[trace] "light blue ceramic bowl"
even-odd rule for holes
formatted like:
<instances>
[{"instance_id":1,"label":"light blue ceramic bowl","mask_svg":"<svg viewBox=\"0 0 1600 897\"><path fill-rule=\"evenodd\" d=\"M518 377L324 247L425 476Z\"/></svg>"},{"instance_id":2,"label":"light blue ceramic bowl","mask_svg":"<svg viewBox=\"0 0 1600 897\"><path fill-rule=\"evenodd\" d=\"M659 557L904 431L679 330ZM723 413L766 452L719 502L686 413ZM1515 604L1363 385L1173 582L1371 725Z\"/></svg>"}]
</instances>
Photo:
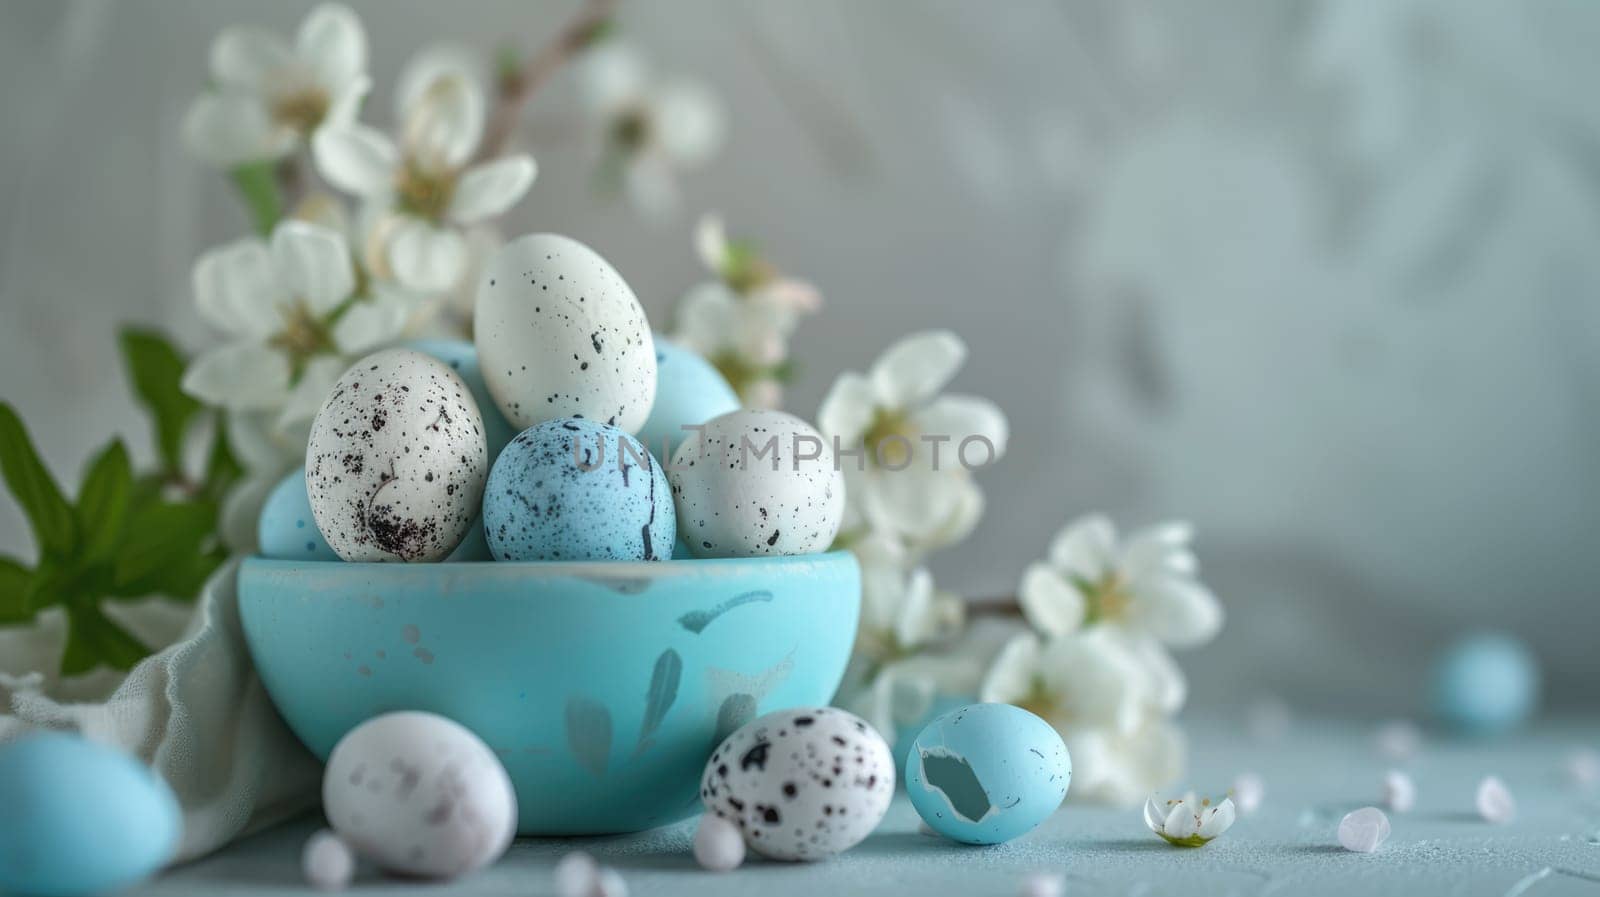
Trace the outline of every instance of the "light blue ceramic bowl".
<instances>
[{"instance_id":1,"label":"light blue ceramic bowl","mask_svg":"<svg viewBox=\"0 0 1600 897\"><path fill-rule=\"evenodd\" d=\"M528 835L581 835L637 831L683 819L699 807L697 788L704 761L725 735L757 715L792 706L828 703L840 682L855 635L860 599L859 569L849 552L810 556L641 562L361 564L249 559L241 567L239 585L243 627L260 675L284 718L308 748L324 759L343 734L374 715L401 709L434 711L468 726L496 750L514 781L519 802L519 832Z\"/></svg>"}]
</instances>

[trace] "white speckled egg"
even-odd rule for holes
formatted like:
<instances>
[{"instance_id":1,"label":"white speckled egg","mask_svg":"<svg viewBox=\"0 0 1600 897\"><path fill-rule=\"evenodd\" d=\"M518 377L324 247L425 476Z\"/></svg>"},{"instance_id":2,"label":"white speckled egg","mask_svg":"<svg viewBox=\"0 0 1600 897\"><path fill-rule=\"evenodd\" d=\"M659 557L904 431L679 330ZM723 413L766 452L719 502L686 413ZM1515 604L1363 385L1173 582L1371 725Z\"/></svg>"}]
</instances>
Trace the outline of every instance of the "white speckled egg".
<instances>
[{"instance_id":1,"label":"white speckled egg","mask_svg":"<svg viewBox=\"0 0 1600 897\"><path fill-rule=\"evenodd\" d=\"M353 729L337 744L328 759L323 784L324 812L338 835L359 854L392 872L435 878L457 877L485 866L505 852L515 834L517 818L516 799L510 779L494 752L468 729L442 716L407 710L378 716Z\"/></svg>"},{"instance_id":2,"label":"white speckled egg","mask_svg":"<svg viewBox=\"0 0 1600 897\"><path fill-rule=\"evenodd\" d=\"M485 438L480 414L466 384L443 362L411 349L390 349L361 358L337 381L312 424L306 455L307 491L317 526L332 549L345 561L439 561L451 553L477 518L488 467Z\"/></svg>"},{"instance_id":3,"label":"white speckled egg","mask_svg":"<svg viewBox=\"0 0 1600 897\"><path fill-rule=\"evenodd\" d=\"M692 553L700 557L738 557L809 554L829 548L843 518L845 483L827 441L805 421L784 412L744 409L717 416L687 438L674 454L668 473L678 514L678 533Z\"/></svg>"},{"instance_id":4,"label":"white speckled egg","mask_svg":"<svg viewBox=\"0 0 1600 897\"><path fill-rule=\"evenodd\" d=\"M837 708L798 708L766 714L735 731L713 752L702 777L701 798L707 810L738 825L748 847L765 857L782 860L816 860L843 852L867 837L884 817L895 791L895 764L888 746L880 734L860 718Z\"/></svg>"},{"instance_id":5,"label":"white speckled egg","mask_svg":"<svg viewBox=\"0 0 1600 897\"><path fill-rule=\"evenodd\" d=\"M632 290L617 271L595 251L571 238L553 234L529 234L506 244L490 262L479 281L475 318L475 338L485 383L505 416L518 431L555 418L580 417L617 426L631 434L641 427L651 411L656 388L656 357L648 322Z\"/></svg>"}]
</instances>

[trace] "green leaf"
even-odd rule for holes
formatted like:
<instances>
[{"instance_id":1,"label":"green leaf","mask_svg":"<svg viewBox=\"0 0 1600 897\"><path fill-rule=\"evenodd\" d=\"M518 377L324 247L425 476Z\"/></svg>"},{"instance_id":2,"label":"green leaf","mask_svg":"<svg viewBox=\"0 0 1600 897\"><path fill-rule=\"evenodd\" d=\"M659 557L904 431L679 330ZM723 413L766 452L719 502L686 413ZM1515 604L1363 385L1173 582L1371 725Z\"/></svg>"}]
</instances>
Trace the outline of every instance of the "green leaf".
<instances>
[{"instance_id":1,"label":"green leaf","mask_svg":"<svg viewBox=\"0 0 1600 897\"><path fill-rule=\"evenodd\" d=\"M150 654L151 650L130 633L105 615L93 600L68 603L68 637L61 663L61 674L73 675L87 672L102 664L125 671Z\"/></svg>"},{"instance_id":2,"label":"green leaf","mask_svg":"<svg viewBox=\"0 0 1600 897\"><path fill-rule=\"evenodd\" d=\"M249 209L255 228L260 235L268 236L282 216L282 206L276 175L275 163L270 160L241 165L231 171L231 178Z\"/></svg>"},{"instance_id":3,"label":"green leaf","mask_svg":"<svg viewBox=\"0 0 1600 897\"><path fill-rule=\"evenodd\" d=\"M115 596L130 598L162 593L182 566L188 564L214 530L217 513L215 504L201 501L174 503L157 501L136 510L129 518L127 536L114 558L111 591Z\"/></svg>"},{"instance_id":4,"label":"green leaf","mask_svg":"<svg viewBox=\"0 0 1600 897\"><path fill-rule=\"evenodd\" d=\"M41 461L20 419L9 404L0 402L0 469L11 492L31 524L40 553L69 558L76 547L77 535L73 513L53 478Z\"/></svg>"},{"instance_id":5,"label":"green leaf","mask_svg":"<svg viewBox=\"0 0 1600 897\"><path fill-rule=\"evenodd\" d=\"M151 417L156 433L159 453L165 470L169 473L181 472L183 440L193 416L201 410L202 404L182 391L181 382L185 366L185 360L165 336L158 332L127 327L119 335L120 348L135 393Z\"/></svg>"},{"instance_id":6,"label":"green leaf","mask_svg":"<svg viewBox=\"0 0 1600 897\"><path fill-rule=\"evenodd\" d=\"M23 623L30 621L34 614L29 604L29 590L34 573L13 559L0 556L0 625Z\"/></svg>"},{"instance_id":7,"label":"green leaf","mask_svg":"<svg viewBox=\"0 0 1600 897\"><path fill-rule=\"evenodd\" d=\"M233 453L227 435L227 429L219 415L214 438L208 457L202 485L205 496L220 504L229 489L243 474L243 469Z\"/></svg>"},{"instance_id":8,"label":"green leaf","mask_svg":"<svg viewBox=\"0 0 1600 897\"><path fill-rule=\"evenodd\" d=\"M85 562L92 563L109 559L123 536L133 489L133 477L126 449L120 440L113 440L91 464L81 486L76 507L77 526L83 538L83 557Z\"/></svg>"}]
</instances>

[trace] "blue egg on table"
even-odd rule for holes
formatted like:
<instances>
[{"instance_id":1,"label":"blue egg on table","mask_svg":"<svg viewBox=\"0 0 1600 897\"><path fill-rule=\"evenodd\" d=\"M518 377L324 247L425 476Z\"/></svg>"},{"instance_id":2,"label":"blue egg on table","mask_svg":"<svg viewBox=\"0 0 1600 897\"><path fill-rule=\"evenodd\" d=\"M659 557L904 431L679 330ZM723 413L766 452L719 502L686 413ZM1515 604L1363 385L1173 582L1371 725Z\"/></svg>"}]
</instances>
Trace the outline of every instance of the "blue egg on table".
<instances>
[{"instance_id":1,"label":"blue egg on table","mask_svg":"<svg viewBox=\"0 0 1600 897\"><path fill-rule=\"evenodd\" d=\"M1520 641L1505 633L1484 632L1464 637L1453 644L1439 657L1434 671L1433 699L1436 716L1453 728L1467 733L1484 734L1508 731L1524 723L1537 709L1541 678L1537 657Z\"/></svg>"},{"instance_id":2,"label":"blue egg on table","mask_svg":"<svg viewBox=\"0 0 1600 897\"><path fill-rule=\"evenodd\" d=\"M181 810L170 788L134 757L76 736L62 733L31 734L0 747L0 893L61 896L97 894L122 888L153 874L173 857L182 833Z\"/></svg>"},{"instance_id":3,"label":"blue egg on table","mask_svg":"<svg viewBox=\"0 0 1600 897\"><path fill-rule=\"evenodd\" d=\"M661 466L638 441L618 427L579 418L548 420L524 431L508 444L491 470L483 501L484 530L493 559L504 561L555 560L663 560L671 554L676 536L675 512L669 486Z\"/></svg>"},{"instance_id":4,"label":"blue egg on table","mask_svg":"<svg viewBox=\"0 0 1600 897\"><path fill-rule=\"evenodd\" d=\"M905 788L917 812L934 831L962 843L983 845L1003 843L1030 831L1056 811L1067 793L1071 776L1071 758L1059 734L1040 717L1009 704L979 703L958 708L932 720L915 739L905 761Z\"/></svg>"},{"instance_id":5,"label":"blue egg on table","mask_svg":"<svg viewBox=\"0 0 1600 897\"><path fill-rule=\"evenodd\" d=\"M258 521L258 540L261 557L281 560L341 562L341 560L325 540L312 515L308 496L304 468L299 468L284 477L269 495ZM468 561L486 561L491 559L480 520L471 526L461 542L445 560L449 562Z\"/></svg>"},{"instance_id":6,"label":"blue egg on table","mask_svg":"<svg viewBox=\"0 0 1600 897\"><path fill-rule=\"evenodd\" d=\"M691 432L683 429L684 425L699 425L740 407L738 397L721 373L699 354L656 336L654 340L657 359L657 388L650 414L636 436L660 460L670 459L673 452Z\"/></svg>"},{"instance_id":7,"label":"blue egg on table","mask_svg":"<svg viewBox=\"0 0 1600 897\"><path fill-rule=\"evenodd\" d=\"M406 346L431 356L450 366L467 384L482 417L484 425L488 460L491 465L505 445L516 435L516 431L506 419L489 393L480 366L476 346L470 341L440 339L421 339L408 342Z\"/></svg>"},{"instance_id":8,"label":"blue egg on table","mask_svg":"<svg viewBox=\"0 0 1600 897\"><path fill-rule=\"evenodd\" d=\"M304 469L300 468L285 476L268 496L258 520L258 539L260 552L263 557L285 560L316 561L340 561L319 530L313 517L307 491L307 483Z\"/></svg>"}]
</instances>

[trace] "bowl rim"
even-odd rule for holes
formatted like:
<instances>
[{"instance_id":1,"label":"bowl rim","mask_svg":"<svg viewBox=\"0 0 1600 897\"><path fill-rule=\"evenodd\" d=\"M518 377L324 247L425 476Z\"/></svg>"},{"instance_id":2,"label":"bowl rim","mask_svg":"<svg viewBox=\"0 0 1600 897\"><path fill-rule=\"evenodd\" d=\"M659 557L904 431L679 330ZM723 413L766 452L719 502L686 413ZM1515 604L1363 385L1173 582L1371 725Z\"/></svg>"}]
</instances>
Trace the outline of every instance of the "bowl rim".
<instances>
[{"instance_id":1,"label":"bowl rim","mask_svg":"<svg viewBox=\"0 0 1600 897\"><path fill-rule=\"evenodd\" d=\"M519 573L529 577L658 578L707 574L734 575L751 568L748 573L775 572L798 566L820 564L859 564L852 551L840 549L815 554L720 558L695 558L652 561L448 561L421 563L323 561L267 558L255 554L244 559L243 568L270 572L320 570L387 575L411 570L439 572L473 570Z\"/></svg>"}]
</instances>

